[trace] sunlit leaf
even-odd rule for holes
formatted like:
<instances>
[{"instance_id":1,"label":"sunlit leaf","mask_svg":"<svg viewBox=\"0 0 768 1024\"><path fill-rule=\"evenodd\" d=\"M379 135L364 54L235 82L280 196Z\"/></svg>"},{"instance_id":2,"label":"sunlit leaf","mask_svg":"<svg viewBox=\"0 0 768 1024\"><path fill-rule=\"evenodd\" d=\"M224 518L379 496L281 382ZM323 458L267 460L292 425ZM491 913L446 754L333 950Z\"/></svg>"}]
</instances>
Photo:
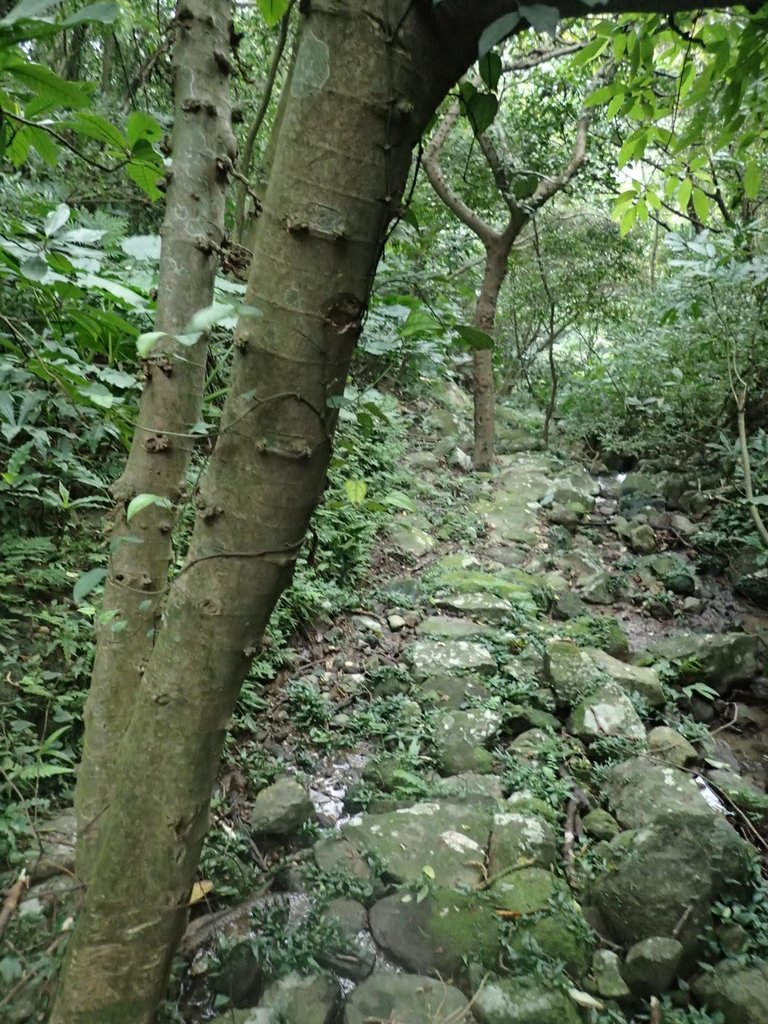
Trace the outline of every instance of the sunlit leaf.
<instances>
[{"instance_id":1,"label":"sunlit leaf","mask_svg":"<svg viewBox=\"0 0 768 1024\"><path fill-rule=\"evenodd\" d=\"M367 485L365 481L354 479L348 479L344 481L344 487L349 501L354 505L358 505L363 502L367 493Z\"/></svg>"},{"instance_id":2,"label":"sunlit leaf","mask_svg":"<svg viewBox=\"0 0 768 1024\"><path fill-rule=\"evenodd\" d=\"M90 594L93 590L103 582L107 575L107 570L104 568L95 568L86 572L79 576L73 588L72 598L76 604L80 604L86 596Z\"/></svg>"},{"instance_id":3,"label":"sunlit leaf","mask_svg":"<svg viewBox=\"0 0 768 1024\"><path fill-rule=\"evenodd\" d=\"M154 494L146 493L142 493L134 497L127 506L126 513L126 521L129 521L133 518L140 512L153 505L166 509L168 509L172 507L169 499Z\"/></svg>"}]
</instances>

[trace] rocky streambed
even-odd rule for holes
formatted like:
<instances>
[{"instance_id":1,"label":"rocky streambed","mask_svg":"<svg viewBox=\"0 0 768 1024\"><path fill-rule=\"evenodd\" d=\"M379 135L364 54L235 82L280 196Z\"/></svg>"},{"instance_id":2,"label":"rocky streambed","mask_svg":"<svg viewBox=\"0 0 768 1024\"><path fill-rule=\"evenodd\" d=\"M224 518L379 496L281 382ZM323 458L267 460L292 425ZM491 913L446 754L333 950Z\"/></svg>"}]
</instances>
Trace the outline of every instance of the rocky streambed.
<instances>
[{"instance_id":1,"label":"rocky streambed","mask_svg":"<svg viewBox=\"0 0 768 1024\"><path fill-rule=\"evenodd\" d=\"M454 393L438 421L443 438L418 433L421 449L412 454L412 506L393 520L371 592L347 621L334 623L266 696L272 737L279 736L280 770L258 793L234 799L264 873L264 886L239 908L196 913L181 949L190 962L177 995L183 1019L256 1024L597 1024L765 1024L768 1019L768 914L762 877L767 819L765 621L721 580L699 575L695 539L706 502L682 477L595 477L583 467L531 450L533 440L510 416L502 420L500 472L469 487L457 453L467 409Z\"/></svg>"}]
</instances>

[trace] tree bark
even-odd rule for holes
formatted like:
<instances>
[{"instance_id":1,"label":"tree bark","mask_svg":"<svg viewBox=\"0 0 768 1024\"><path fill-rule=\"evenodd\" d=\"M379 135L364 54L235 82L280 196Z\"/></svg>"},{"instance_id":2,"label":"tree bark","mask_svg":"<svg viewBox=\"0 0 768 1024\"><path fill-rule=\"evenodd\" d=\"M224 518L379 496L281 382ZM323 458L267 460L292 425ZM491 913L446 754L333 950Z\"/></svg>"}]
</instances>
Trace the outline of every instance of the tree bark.
<instances>
[{"instance_id":1,"label":"tree bark","mask_svg":"<svg viewBox=\"0 0 768 1024\"><path fill-rule=\"evenodd\" d=\"M208 807L226 727L242 682L276 600L290 580L307 525L325 485L335 414L328 401L342 392L387 223L399 208L414 143L451 79L424 56L425 23L432 18L406 0L374 0L348 5L314 2L304 25L262 213L246 302L262 310L260 318L242 317L236 331L232 382L217 443L197 503L209 514L198 514L185 567L173 583L159 631L117 753L118 764L95 869L69 946L52 1024L150 1024L165 987L172 955L185 921L187 903L208 818Z\"/></svg>"},{"instance_id":2,"label":"tree bark","mask_svg":"<svg viewBox=\"0 0 768 1024\"><path fill-rule=\"evenodd\" d=\"M222 239L228 170L234 157L234 140L231 133L227 67L231 13L230 0L186 0L179 8L175 49L175 116L172 165L162 237L156 329L167 333L144 363L147 380L142 396L137 426L126 467L113 489L114 506L109 527L111 553L102 611L98 621L96 658L85 713L85 743L74 800L78 823L77 874L87 884L91 873L113 784L119 742L128 724L138 686L152 650L172 557L172 528L186 489L186 476L194 441L189 429L200 420L207 348L205 336L190 348L178 344L172 336L183 331L194 311L211 304L219 243ZM150 506L126 522L126 508L131 499L142 492L165 498L172 507Z\"/></svg>"},{"instance_id":3,"label":"tree bark","mask_svg":"<svg viewBox=\"0 0 768 1024\"><path fill-rule=\"evenodd\" d=\"M473 351L474 444L473 457L473 467L476 471L489 472L493 465L495 413L495 396L493 362L493 352L490 348ZM506 232L497 242L487 247L482 284L474 312L473 325L490 336L494 335L497 303L503 282L507 274L509 254L514 243L514 237L509 238Z\"/></svg>"}]
</instances>

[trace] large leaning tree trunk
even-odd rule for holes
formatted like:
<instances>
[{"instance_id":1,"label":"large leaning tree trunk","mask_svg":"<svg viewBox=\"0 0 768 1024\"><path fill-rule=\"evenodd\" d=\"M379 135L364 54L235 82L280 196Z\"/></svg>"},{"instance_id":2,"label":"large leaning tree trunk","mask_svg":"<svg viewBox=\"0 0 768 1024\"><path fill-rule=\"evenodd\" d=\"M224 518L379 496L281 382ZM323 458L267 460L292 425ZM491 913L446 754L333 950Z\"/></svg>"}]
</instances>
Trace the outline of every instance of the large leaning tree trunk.
<instances>
[{"instance_id":1,"label":"large leaning tree trunk","mask_svg":"<svg viewBox=\"0 0 768 1024\"><path fill-rule=\"evenodd\" d=\"M494 334L498 299L507 274L510 251L525 227L544 205L565 188L585 163L591 112L583 107L578 121L572 153L568 161L556 175L542 176L532 196L525 200L518 199L514 193L511 163L503 157L487 132L477 136L481 151L491 172L497 190L507 209L506 223L498 230L469 206L453 188L439 166L439 155L459 115L459 103L455 102L442 119L424 153L422 162L431 185L444 203L464 225L468 227L483 244L485 255L481 285L473 315L472 324L491 338ZM493 353L491 348L475 348L472 355L473 369L474 440L472 464L475 470L486 472L492 470L494 453L495 401ZM511 70L520 70L573 51L574 47L565 47L524 59L511 66Z\"/></svg>"},{"instance_id":2,"label":"large leaning tree trunk","mask_svg":"<svg viewBox=\"0 0 768 1024\"><path fill-rule=\"evenodd\" d=\"M325 485L335 417L328 400L341 393L388 223L399 210L414 145L445 94L475 60L480 33L494 19L514 8L510 1L447 0L439 5L403 0L312 0L301 23L299 46L258 228L246 302L261 310L261 316L243 315L236 330L232 380L216 447L197 499L199 509L186 563L171 585L162 622L136 694L130 721L120 741L96 862L68 949L52 1020L53 1024L151 1024L166 985L173 952L183 928L227 724L244 677L275 602L290 579L309 519ZM633 9L628 0L609 0L600 12ZM584 13L574 4L567 13Z\"/></svg>"},{"instance_id":3,"label":"large leaning tree trunk","mask_svg":"<svg viewBox=\"0 0 768 1024\"><path fill-rule=\"evenodd\" d=\"M90 690L85 711L85 744L74 801L78 823L77 876L87 884L90 877L114 782L118 744L127 726L142 675L151 654L172 558L172 526L184 492L194 437L190 429L200 420L208 341L204 334L191 348L180 345L173 336L182 333L194 312L211 303L219 248L223 233L227 180L235 154L228 93L231 0L180 0L175 19L173 161L167 188L155 326L164 335L144 363L146 377L134 439L125 470L113 488L114 505L109 531L111 553ZM152 494L165 501L148 507L127 522L126 507L138 494Z\"/></svg>"}]
</instances>

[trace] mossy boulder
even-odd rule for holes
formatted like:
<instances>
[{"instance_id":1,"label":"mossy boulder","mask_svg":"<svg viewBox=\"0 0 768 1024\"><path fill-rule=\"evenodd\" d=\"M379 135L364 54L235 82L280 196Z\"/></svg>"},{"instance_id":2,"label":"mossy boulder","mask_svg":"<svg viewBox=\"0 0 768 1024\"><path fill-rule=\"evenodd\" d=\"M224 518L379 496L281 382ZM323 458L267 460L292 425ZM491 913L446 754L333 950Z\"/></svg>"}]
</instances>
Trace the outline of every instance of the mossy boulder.
<instances>
[{"instance_id":1,"label":"mossy boulder","mask_svg":"<svg viewBox=\"0 0 768 1024\"><path fill-rule=\"evenodd\" d=\"M713 902L732 898L744 891L751 874L754 851L721 815L705 817L681 810L638 829L621 833L606 848L606 867L590 884L585 902L598 913L603 934L626 946L654 936L675 938L683 945L683 959L689 968Z\"/></svg>"},{"instance_id":2,"label":"mossy boulder","mask_svg":"<svg viewBox=\"0 0 768 1024\"><path fill-rule=\"evenodd\" d=\"M722 695L727 693L736 683L749 681L756 675L758 668L759 640L755 635L732 632L723 634L688 635L683 634L654 642L647 648L647 656L679 664L682 680L691 679L705 681Z\"/></svg>"},{"instance_id":3,"label":"mossy boulder","mask_svg":"<svg viewBox=\"0 0 768 1024\"><path fill-rule=\"evenodd\" d=\"M544 655L544 675L546 683L550 686L560 706L569 706L574 704L596 688L602 677L596 670L594 661L586 652L573 641L554 639L547 642Z\"/></svg>"},{"instance_id":4,"label":"mossy boulder","mask_svg":"<svg viewBox=\"0 0 768 1024\"><path fill-rule=\"evenodd\" d=\"M492 756L485 748L499 733L503 720L498 712L488 708L465 711L459 710L442 713L437 719L434 726L434 740L437 765L444 776L470 771L486 773L492 770L493 764Z\"/></svg>"},{"instance_id":5,"label":"mossy boulder","mask_svg":"<svg viewBox=\"0 0 768 1024\"><path fill-rule=\"evenodd\" d=\"M604 792L612 811L624 827L635 828L659 818L682 812L690 816L695 815L709 822L717 814L705 800L691 775L670 765L658 764L645 757L639 756L612 767L606 776Z\"/></svg>"},{"instance_id":6,"label":"mossy boulder","mask_svg":"<svg viewBox=\"0 0 768 1024\"><path fill-rule=\"evenodd\" d=\"M370 911L371 930L378 944L409 971L426 974L437 974L449 981L455 979L460 981L465 959L469 957L487 969L495 965L499 951L499 937L498 920L492 904L483 894L462 892L438 887L418 902L414 894L406 903L402 893L396 893L377 902Z\"/></svg>"},{"instance_id":7,"label":"mossy boulder","mask_svg":"<svg viewBox=\"0 0 768 1024\"><path fill-rule=\"evenodd\" d=\"M645 728L642 721L634 707L622 688L613 682L608 682L597 688L594 692L577 704L568 720L568 729L575 736L587 743L607 737L618 737L645 744Z\"/></svg>"},{"instance_id":8,"label":"mossy boulder","mask_svg":"<svg viewBox=\"0 0 768 1024\"><path fill-rule=\"evenodd\" d=\"M615 658L623 658L629 652L629 641L627 636L616 619L610 616L596 615L575 617L561 628L561 632L566 638L571 639L583 647L596 648L604 651Z\"/></svg>"},{"instance_id":9,"label":"mossy boulder","mask_svg":"<svg viewBox=\"0 0 768 1024\"><path fill-rule=\"evenodd\" d=\"M388 972L375 974L361 984L347 997L344 1007L343 1024L369 1024L373 1021L406 1021L410 1024L447 1024L460 1020L468 1005L468 1000L460 991L441 980L412 974L397 974Z\"/></svg>"},{"instance_id":10,"label":"mossy boulder","mask_svg":"<svg viewBox=\"0 0 768 1024\"><path fill-rule=\"evenodd\" d=\"M701 974L693 980L691 988L696 999L713 1011L721 1013L725 1024L764 1024L768 1019L768 963L763 961L747 966L728 959L717 964L714 970Z\"/></svg>"},{"instance_id":11,"label":"mossy boulder","mask_svg":"<svg viewBox=\"0 0 768 1024\"><path fill-rule=\"evenodd\" d=\"M568 889L564 882L550 871L539 867L528 867L508 872L493 882L490 891L496 906L513 914L526 915L548 909L551 899L567 897Z\"/></svg>"},{"instance_id":12,"label":"mossy boulder","mask_svg":"<svg viewBox=\"0 0 768 1024\"><path fill-rule=\"evenodd\" d=\"M495 812L493 820L493 828L490 841L488 862L488 873L492 878L508 870L529 866L549 868L554 864L557 856L557 842L553 828L547 820L534 814L510 810Z\"/></svg>"},{"instance_id":13,"label":"mossy boulder","mask_svg":"<svg viewBox=\"0 0 768 1024\"><path fill-rule=\"evenodd\" d=\"M479 1024L581 1024L581 1018L572 1000L561 990L547 987L545 983L531 979L517 978L512 979L488 978L473 998L472 1011Z\"/></svg>"},{"instance_id":14,"label":"mossy boulder","mask_svg":"<svg viewBox=\"0 0 768 1024\"><path fill-rule=\"evenodd\" d=\"M406 652L406 657L418 678L423 678L435 675L459 675L463 673L474 673L480 675L492 675L496 670L496 661L486 646L473 641L461 640L424 640L415 642Z\"/></svg>"},{"instance_id":15,"label":"mossy boulder","mask_svg":"<svg viewBox=\"0 0 768 1024\"><path fill-rule=\"evenodd\" d=\"M492 821L492 811L484 807L438 800L421 802L389 813L357 815L342 827L343 834L356 850L373 853L383 862L385 874L397 883L424 881L423 867L431 868L437 880L444 886L474 886L481 877L481 869L471 862L483 862L488 844Z\"/></svg>"},{"instance_id":16,"label":"mossy boulder","mask_svg":"<svg viewBox=\"0 0 768 1024\"><path fill-rule=\"evenodd\" d=\"M532 919L520 918L510 923L510 929L506 939L508 947L523 956L532 949L538 947L544 955L553 961L562 963L570 976L577 979L581 978L586 974L589 967L594 945L591 930L575 901L567 911L564 904L551 912L543 915L535 915Z\"/></svg>"}]
</instances>

